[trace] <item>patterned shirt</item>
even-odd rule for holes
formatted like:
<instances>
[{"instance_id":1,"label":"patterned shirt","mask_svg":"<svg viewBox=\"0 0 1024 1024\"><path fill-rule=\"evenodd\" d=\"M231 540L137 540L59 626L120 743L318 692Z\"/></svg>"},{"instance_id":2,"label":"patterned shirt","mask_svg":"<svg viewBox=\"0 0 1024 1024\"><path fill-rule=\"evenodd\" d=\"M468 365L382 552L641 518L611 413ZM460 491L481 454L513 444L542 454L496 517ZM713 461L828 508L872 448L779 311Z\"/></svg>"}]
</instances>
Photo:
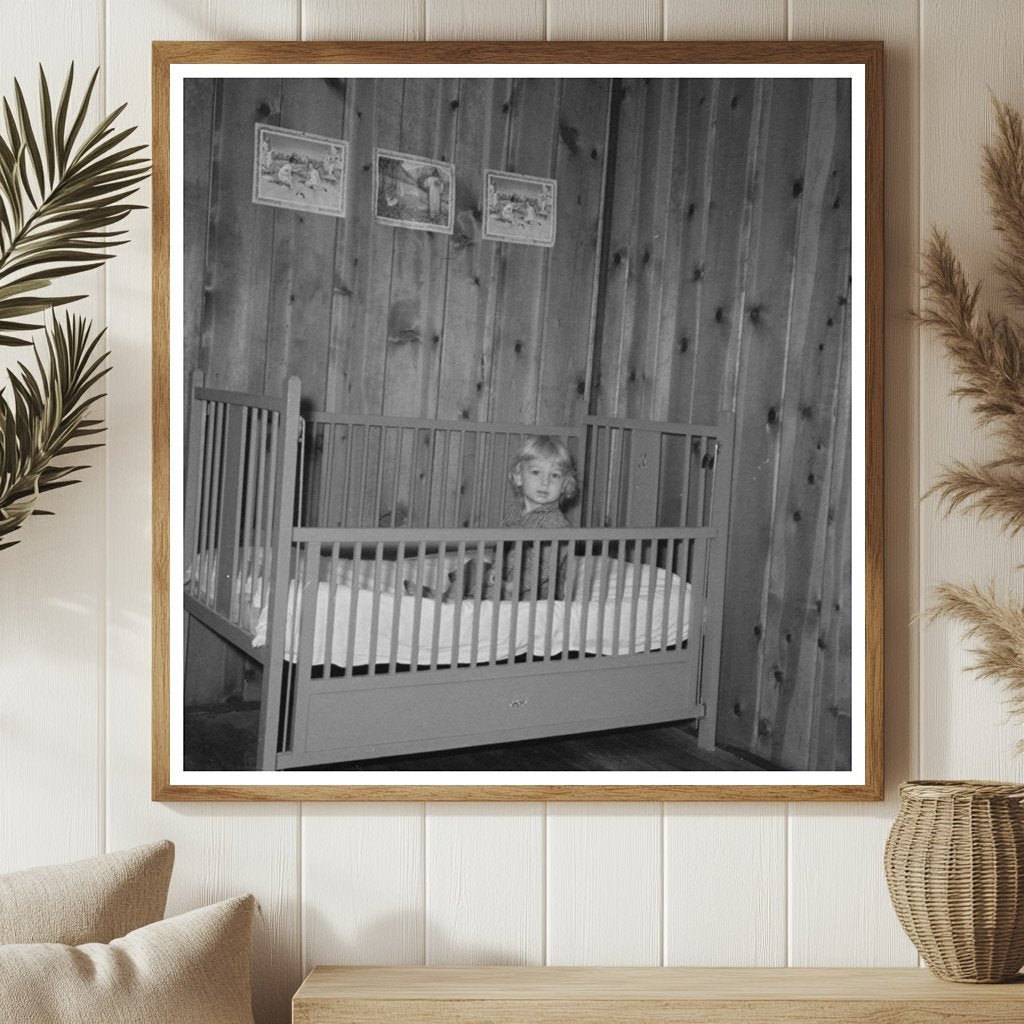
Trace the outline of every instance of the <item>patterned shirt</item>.
<instances>
[{"instance_id":1,"label":"patterned shirt","mask_svg":"<svg viewBox=\"0 0 1024 1024\"><path fill-rule=\"evenodd\" d=\"M551 579L555 581L555 598L560 599L563 595L566 565L568 556L568 544L523 542L522 547L522 564L519 577L518 595L513 594L516 568L516 543L506 544L504 548L504 566L502 576L502 599L529 600L533 595L535 582L538 599L548 599ZM502 522L502 527L528 529L542 528L553 529L564 528L570 525L555 501L528 512L520 500L507 506ZM540 569L538 573L535 567L538 548L540 552ZM557 566L552 574L556 546L558 550Z\"/></svg>"}]
</instances>

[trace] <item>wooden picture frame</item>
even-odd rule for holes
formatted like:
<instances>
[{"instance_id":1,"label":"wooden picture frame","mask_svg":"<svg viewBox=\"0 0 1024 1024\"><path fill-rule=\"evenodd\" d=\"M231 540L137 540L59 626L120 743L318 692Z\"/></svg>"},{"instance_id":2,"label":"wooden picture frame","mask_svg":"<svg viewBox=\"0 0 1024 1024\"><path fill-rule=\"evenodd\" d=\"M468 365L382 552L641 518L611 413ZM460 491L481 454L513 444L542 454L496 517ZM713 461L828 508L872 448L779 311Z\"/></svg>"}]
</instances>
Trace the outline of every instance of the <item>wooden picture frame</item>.
<instances>
[{"instance_id":1,"label":"wooden picture frame","mask_svg":"<svg viewBox=\"0 0 1024 1024\"><path fill-rule=\"evenodd\" d=\"M165 800L879 800L883 794L882 43L457 43L154 42L153 47L153 799ZM344 217L320 217L251 203L253 121L346 141L348 176ZM455 167L453 232L404 231L374 218L374 149L416 154ZM489 170L557 181L557 230L551 248L483 237L481 187ZM219 714L247 720L253 761L222 766L228 726L204 748L197 710L216 697ZM522 768L523 750L546 752L565 733L578 733L584 761ZM507 483L537 461L559 481L539 505ZM593 743L629 744L632 753L601 762ZM469 760L439 753L468 746Z\"/></svg>"}]
</instances>

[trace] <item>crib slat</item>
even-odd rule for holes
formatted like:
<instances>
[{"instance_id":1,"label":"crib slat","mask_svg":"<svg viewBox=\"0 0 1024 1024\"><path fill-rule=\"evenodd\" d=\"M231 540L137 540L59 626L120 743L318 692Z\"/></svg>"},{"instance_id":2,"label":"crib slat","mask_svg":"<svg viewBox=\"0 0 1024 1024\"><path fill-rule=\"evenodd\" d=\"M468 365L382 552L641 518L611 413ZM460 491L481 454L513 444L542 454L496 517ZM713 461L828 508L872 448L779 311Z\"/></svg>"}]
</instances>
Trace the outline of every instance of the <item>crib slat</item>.
<instances>
[{"instance_id":1,"label":"crib slat","mask_svg":"<svg viewBox=\"0 0 1024 1024\"><path fill-rule=\"evenodd\" d=\"M469 664L475 666L480 663L478 653L480 621L483 589L484 567L484 546L483 541L478 541L476 547L476 570L474 578L471 638L471 650Z\"/></svg>"},{"instance_id":2,"label":"crib slat","mask_svg":"<svg viewBox=\"0 0 1024 1024\"><path fill-rule=\"evenodd\" d=\"M568 659L570 649L571 637L570 622L578 567L573 543L566 543L566 576L563 582L564 587L562 605L563 622L562 639L562 658Z\"/></svg>"},{"instance_id":3,"label":"crib slat","mask_svg":"<svg viewBox=\"0 0 1024 1024\"><path fill-rule=\"evenodd\" d=\"M528 596L529 607L528 618L527 649L527 662L533 662L535 658L534 650L535 644L537 609L539 597L539 587L541 566L540 561L540 544L535 538L527 543L530 543L533 556L533 575Z\"/></svg>"},{"instance_id":4,"label":"crib slat","mask_svg":"<svg viewBox=\"0 0 1024 1024\"><path fill-rule=\"evenodd\" d=\"M598 604L597 653L599 657L604 656L604 636L606 617L608 592L612 567L612 562L608 542L602 542L602 560L599 567L600 571L599 599Z\"/></svg>"},{"instance_id":5,"label":"crib slat","mask_svg":"<svg viewBox=\"0 0 1024 1024\"><path fill-rule=\"evenodd\" d=\"M248 602L252 590L253 544L254 539L252 534L256 481L256 466L258 453L256 447L254 436L256 432L260 410L256 408L249 409L248 425L244 433L245 451L247 455L247 471L245 483L245 506L243 516L242 545L243 556L242 563L242 573L239 585L239 601L244 596Z\"/></svg>"},{"instance_id":6,"label":"crib slat","mask_svg":"<svg viewBox=\"0 0 1024 1024\"><path fill-rule=\"evenodd\" d=\"M221 576L226 584L224 595L219 603L223 612L234 623L238 623L238 595L240 588L238 580L239 555L245 462L244 455L244 443L249 409L245 406L234 406L229 409L225 447L226 461L223 505L219 547L222 551L227 547L231 551L230 573L227 572L227 559L223 560ZM237 460L237 470L230 472L233 460Z\"/></svg>"},{"instance_id":7,"label":"crib slat","mask_svg":"<svg viewBox=\"0 0 1024 1024\"><path fill-rule=\"evenodd\" d=\"M352 427L339 428L339 434L336 438L336 444L340 444L341 449L342 467L339 475L335 476L334 467L332 462L330 482L332 489L337 488L339 493L338 506L338 523L343 526L349 525L350 521L348 505L350 500L350 481L349 477L352 448Z\"/></svg>"},{"instance_id":8,"label":"crib slat","mask_svg":"<svg viewBox=\"0 0 1024 1024\"><path fill-rule=\"evenodd\" d=\"M692 558L693 551L691 541L683 540L680 545L683 555L683 564L677 567L677 572L681 580L682 591L677 610L676 635L676 643L677 649L681 650L684 636L684 628L687 624L686 605L686 585L691 580ZM690 611L692 615L692 594L694 589L691 585L691 606Z\"/></svg>"},{"instance_id":9,"label":"crib slat","mask_svg":"<svg viewBox=\"0 0 1024 1024\"><path fill-rule=\"evenodd\" d=\"M392 431L395 438L395 444L394 467L392 475L390 503L390 525L394 527L398 526L399 484L403 447L404 430L400 426ZM382 509L378 514L378 521L383 514Z\"/></svg>"},{"instance_id":10,"label":"crib slat","mask_svg":"<svg viewBox=\"0 0 1024 1024\"><path fill-rule=\"evenodd\" d=\"M633 542L630 561L632 570L632 581L630 605L630 616L628 646L628 654L635 654L639 604L641 593L643 558L643 541Z\"/></svg>"},{"instance_id":11,"label":"crib slat","mask_svg":"<svg viewBox=\"0 0 1024 1024\"><path fill-rule=\"evenodd\" d=\"M652 539L649 543L649 559L648 564L649 574L646 617L643 651L649 651L653 649L653 622L654 600L657 572L657 553L659 541Z\"/></svg>"},{"instance_id":12,"label":"crib slat","mask_svg":"<svg viewBox=\"0 0 1024 1024\"><path fill-rule=\"evenodd\" d=\"M580 659L586 658L590 606L592 601L593 575L595 563L594 542L592 537L588 537L584 543L583 577L580 592Z\"/></svg>"},{"instance_id":13,"label":"crib slat","mask_svg":"<svg viewBox=\"0 0 1024 1024\"><path fill-rule=\"evenodd\" d=\"M213 453L217 418L215 405L209 403L207 410L208 427L204 460L202 506L199 544L201 560L196 566L197 584L197 594L205 603L207 596L209 565L212 555L210 548L210 527L212 488L214 461Z\"/></svg>"},{"instance_id":14,"label":"crib slat","mask_svg":"<svg viewBox=\"0 0 1024 1024\"><path fill-rule=\"evenodd\" d=\"M420 667L419 648L421 619L423 600L422 588L424 583L425 553L426 543L420 540L417 544L417 566L415 578L415 596L414 601L410 664L411 671L419 671Z\"/></svg>"},{"instance_id":15,"label":"crib slat","mask_svg":"<svg viewBox=\"0 0 1024 1024\"><path fill-rule=\"evenodd\" d=\"M438 662L438 655L442 606L442 599L446 545L443 541L439 544L437 570L435 581L432 613L433 613L431 644L430 671L436 669Z\"/></svg>"},{"instance_id":16,"label":"crib slat","mask_svg":"<svg viewBox=\"0 0 1024 1024\"><path fill-rule=\"evenodd\" d=\"M195 482L191 547L189 553L190 561L189 592L191 596L197 596L199 588L200 557L203 549L200 545L200 540L206 490L205 480L207 456L207 432L208 410L206 403L197 403L198 407L194 412L193 423L198 419L198 441L193 443L192 453L196 464L192 469L192 477Z\"/></svg>"},{"instance_id":17,"label":"crib slat","mask_svg":"<svg viewBox=\"0 0 1024 1024\"><path fill-rule=\"evenodd\" d=\"M626 541L621 541L618 546L616 565L616 591L613 624L612 651L616 656L620 653L619 647L625 576L625 557Z\"/></svg>"},{"instance_id":18,"label":"crib slat","mask_svg":"<svg viewBox=\"0 0 1024 1024\"><path fill-rule=\"evenodd\" d=\"M349 615L346 650L345 673L346 677L351 678L353 669L356 638L356 630L358 611L358 584L361 570L362 550L362 542L358 541L354 545L353 558L353 569L352 582L349 588Z\"/></svg>"},{"instance_id":19,"label":"crib slat","mask_svg":"<svg viewBox=\"0 0 1024 1024\"><path fill-rule=\"evenodd\" d=\"M214 557L215 540L213 535L222 514L220 503L220 485L223 472L223 435L225 407L222 403L218 403L216 410L213 457L213 466L211 486L211 517L205 591L208 605L213 606L216 600L218 564L224 553L218 551Z\"/></svg>"},{"instance_id":20,"label":"crib slat","mask_svg":"<svg viewBox=\"0 0 1024 1024\"><path fill-rule=\"evenodd\" d=\"M705 518L705 492L707 476L707 471L704 464L706 459L709 439L705 436L701 438L698 462L698 484L696 508L696 525L703 526L707 525Z\"/></svg>"},{"instance_id":21,"label":"crib slat","mask_svg":"<svg viewBox=\"0 0 1024 1024\"><path fill-rule=\"evenodd\" d=\"M356 527L366 525L364 519L367 477L369 464L369 442L370 426L362 426L362 454L359 461L360 471L360 477L358 489L354 492L353 497L357 504L355 518L352 524Z\"/></svg>"},{"instance_id":22,"label":"crib slat","mask_svg":"<svg viewBox=\"0 0 1024 1024\"><path fill-rule=\"evenodd\" d=\"M398 578L400 568L404 562L405 552L405 541L400 541L398 547L396 565L396 574L394 582L393 593L391 636L391 642L388 669L390 673L394 673L396 669L401 607L401 596L403 591Z\"/></svg>"},{"instance_id":23,"label":"crib slat","mask_svg":"<svg viewBox=\"0 0 1024 1024\"><path fill-rule=\"evenodd\" d=\"M689 520L689 509L688 505L690 480L692 470L693 438L688 433L684 438L685 463L683 473L680 500L680 515L679 524L684 527L688 526Z\"/></svg>"},{"instance_id":24,"label":"crib slat","mask_svg":"<svg viewBox=\"0 0 1024 1024\"><path fill-rule=\"evenodd\" d=\"M491 604L491 615L490 648L489 663L494 664L498 660L497 651L497 642L501 615L504 573L504 544L498 543L495 549L495 560L494 565L495 583L493 589Z\"/></svg>"},{"instance_id":25,"label":"crib slat","mask_svg":"<svg viewBox=\"0 0 1024 1024\"><path fill-rule=\"evenodd\" d=\"M460 628L463 603L464 584L465 552L466 546L464 541L459 541L457 552L456 574L453 584L456 600L454 604L453 625L451 643L452 656L451 667L457 667L461 642Z\"/></svg>"},{"instance_id":26,"label":"crib slat","mask_svg":"<svg viewBox=\"0 0 1024 1024\"><path fill-rule=\"evenodd\" d=\"M388 431L385 426L379 426L378 431L378 441L374 463L376 483L371 517L368 525L376 526L380 524L380 519L382 512L382 500L385 462L387 447L387 437Z\"/></svg>"},{"instance_id":27,"label":"crib slat","mask_svg":"<svg viewBox=\"0 0 1024 1024\"><path fill-rule=\"evenodd\" d=\"M265 518L266 529L264 549L262 555L264 561L262 607L267 607L272 580L273 552L273 529L275 509L277 502L277 489L281 483L276 477L276 470L281 428L281 414L275 411L270 414L270 455L268 465L271 469L270 484L267 488L267 504Z\"/></svg>"},{"instance_id":28,"label":"crib slat","mask_svg":"<svg viewBox=\"0 0 1024 1024\"><path fill-rule=\"evenodd\" d=\"M675 561L678 556L679 543L667 537L664 557L665 565L665 591L662 603L661 614L661 644L660 651L668 650L668 632L669 610L671 598L675 585ZM679 599L681 601L684 596L681 592Z\"/></svg>"},{"instance_id":29,"label":"crib slat","mask_svg":"<svg viewBox=\"0 0 1024 1024\"><path fill-rule=\"evenodd\" d=\"M558 561L560 541L549 542L553 560L550 566L550 576L548 580L548 593L546 607L546 617L543 656L545 661L550 661L553 635L553 615L555 604L555 594L557 587ZM538 580L540 575L540 569L538 565Z\"/></svg>"},{"instance_id":30,"label":"crib slat","mask_svg":"<svg viewBox=\"0 0 1024 1024\"><path fill-rule=\"evenodd\" d=\"M369 637L368 673L372 674L375 670L378 645L378 629L381 598L381 566L383 554L383 542L379 542L375 545L372 582L372 595L370 629ZM358 590L355 597L358 603Z\"/></svg>"},{"instance_id":31,"label":"crib slat","mask_svg":"<svg viewBox=\"0 0 1024 1024\"><path fill-rule=\"evenodd\" d=\"M514 544L514 559L512 575L510 621L509 650L509 663L514 662L518 646L517 642L518 638L517 633L520 601L519 597L521 581L523 547L524 542L518 539Z\"/></svg>"},{"instance_id":32,"label":"crib slat","mask_svg":"<svg viewBox=\"0 0 1024 1024\"><path fill-rule=\"evenodd\" d=\"M327 581L327 597L324 658L323 665L325 679L330 674L330 669L333 662L333 650L335 611L338 582L340 543L333 543L331 547L331 553Z\"/></svg>"}]
</instances>

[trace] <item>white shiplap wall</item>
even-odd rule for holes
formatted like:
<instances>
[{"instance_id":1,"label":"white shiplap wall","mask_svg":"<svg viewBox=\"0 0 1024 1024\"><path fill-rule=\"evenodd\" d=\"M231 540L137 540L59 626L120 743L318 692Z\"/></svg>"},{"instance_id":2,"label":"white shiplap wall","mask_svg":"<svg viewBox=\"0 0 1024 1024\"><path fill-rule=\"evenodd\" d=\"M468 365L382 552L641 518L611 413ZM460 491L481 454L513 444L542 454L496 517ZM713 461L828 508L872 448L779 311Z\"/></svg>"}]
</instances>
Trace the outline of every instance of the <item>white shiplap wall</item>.
<instances>
[{"instance_id":1,"label":"white shiplap wall","mask_svg":"<svg viewBox=\"0 0 1024 1024\"><path fill-rule=\"evenodd\" d=\"M897 782L917 774L1022 778L1021 763L1010 758L1021 729L1007 726L994 690L968 677L956 628L941 623L919 633L912 618L932 582L944 576L1009 579L1005 567L1024 559L993 531L963 520L942 521L918 497L940 463L980 446L968 416L945 397L951 382L934 341L919 341L905 314L915 305L918 238L930 223L946 225L973 272L984 272L992 243L977 182L978 146L992 133L987 90L1024 107L1024 6L1014 0L645 0L627 5L594 0L267 0L164 3L159 0L39 0L4 7L3 93L14 76L32 83L40 61L57 77L72 58L81 72L101 64L107 107L128 99L128 116L149 135L149 40L196 38L764 38L881 38L887 43L887 523L886 696L889 799L876 805L344 805L162 805L149 802L149 225L144 215L131 221L132 245L84 288L97 296L88 312L107 325L113 367L107 403L108 444L80 485L51 499L57 517L32 522L0 567L0 871L78 857L166 835L179 846L170 910L179 911L244 889L256 893L265 911L257 939L256 1002L260 1024L286 1021L289 996L306 966L314 963L913 964L917 958L891 913L881 873L881 846L894 813Z\"/></svg>"}]
</instances>

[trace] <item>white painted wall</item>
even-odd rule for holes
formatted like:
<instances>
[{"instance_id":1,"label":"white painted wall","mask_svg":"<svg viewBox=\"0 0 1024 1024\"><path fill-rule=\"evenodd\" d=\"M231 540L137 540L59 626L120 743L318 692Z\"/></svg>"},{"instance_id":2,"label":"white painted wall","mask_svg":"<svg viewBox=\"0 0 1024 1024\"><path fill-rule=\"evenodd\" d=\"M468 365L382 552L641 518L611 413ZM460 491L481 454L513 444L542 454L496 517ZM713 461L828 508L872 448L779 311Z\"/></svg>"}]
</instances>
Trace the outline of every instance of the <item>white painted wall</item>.
<instances>
[{"instance_id":1,"label":"white painted wall","mask_svg":"<svg viewBox=\"0 0 1024 1024\"><path fill-rule=\"evenodd\" d=\"M628 4L595 0L260 0L35 0L30 4L4 3L0 92L9 93L12 75L33 85L39 61L57 77L72 58L81 72L101 64L106 107L129 100L128 116L149 135L149 40L193 38L882 38L887 44L887 592L886 631L888 800L882 805L815 805L163 805L149 802L149 517L150 231L145 215L133 218L131 248L88 283L94 316L108 325L113 366L106 406L108 444L81 485L51 499L57 517L32 521L18 546L0 559L0 871L79 857L166 835L178 844L171 912L243 890L255 892L265 911L258 938L257 1005L260 1024L287 1021L288 998L313 962L910 965L917 958L891 913L881 871L881 845L894 814L896 784L912 776L1024 778L1011 750L1023 731L1005 724L997 691L965 674L965 654L954 626L917 627L912 620L930 584L943 577L1005 580L1024 552L969 520L938 521L933 502L917 502L938 464L982 446L967 415L946 397L950 381L936 342L918 339L905 313L916 304L917 241L931 223L947 226L973 272L985 272L993 243L977 178L980 144L992 134L988 91L1024 107L1024 6L1016 0L646 0Z\"/></svg>"}]
</instances>

